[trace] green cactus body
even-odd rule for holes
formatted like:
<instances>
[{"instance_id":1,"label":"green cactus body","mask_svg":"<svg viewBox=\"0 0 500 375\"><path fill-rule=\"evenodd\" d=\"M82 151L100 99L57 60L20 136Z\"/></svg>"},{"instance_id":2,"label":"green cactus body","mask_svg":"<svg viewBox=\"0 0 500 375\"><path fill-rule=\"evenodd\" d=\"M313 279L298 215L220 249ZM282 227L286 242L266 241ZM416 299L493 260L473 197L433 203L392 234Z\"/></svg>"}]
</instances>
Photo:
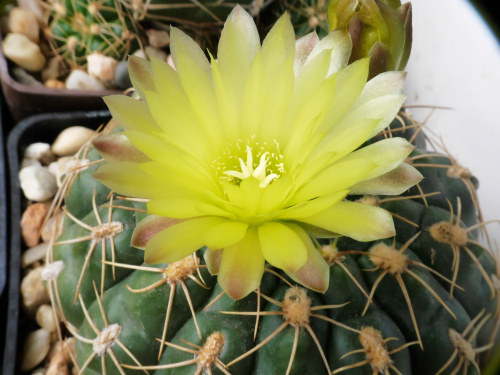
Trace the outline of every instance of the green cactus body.
<instances>
[{"instance_id":1,"label":"green cactus body","mask_svg":"<svg viewBox=\"0 0 500 375\"><path fill-rule=\"evenodd\" d=\"M92 53L97 52L117 60L123 60L130 51L134 38L134 32L130 18L118 2L111 0L100 2L77 2L70 0L66 1L56 1L50 2L51 20L46 32L48 39L55 54L61 56L72 68L85 67L87 63L86 57Z\"/></svg>"},{"instance_id":2,"label":"green cactus body","mask_svg":"<svg viewBox=\"0 0 500 375\"><path fill-rule=\"evenodd\" d=\"M64 261L64 268L58 277L49 281L62 321L77 340L77 361L84 374L135 374L141 369L155 375L220 374L253 375L276 374L427 374L460 372L478 375L478 354L486 352L495 340L498 315L498 296L490 277L496 273L496 264L489 252L476 242L477 233L468 229L476 222L473 217L474 207L465 202L472 197L467 184L457 185L455 180L430 168L420 168L425 177L422 192L399 197L360 197L365 203L379 205L393 214L397 233L396 239L364 244L345 238L323 243L323 255L330 266L330 288L323 294L303 289L290 282L286 276L270 269L256 292L236 302L224 293L204 264L203 249L175 264L144 265L140 247L141 237L151 237L155 233L141 233L139 222L155 219L146 215L144 202L140 199L117 197L91 176L98 166L92 165L75 177L66 193L64 231L53 250L52 261ZM394 135L402 135L424 147L425 142L409 117L403 113L390 126ZM449 165L449 160L418 148L412 156L431 158L434 164ZM92 163L99 163L100 157L94 148L84 156ZM447 194L451 204L444 207L432 192Z\"/></svg>"}]
</instances>

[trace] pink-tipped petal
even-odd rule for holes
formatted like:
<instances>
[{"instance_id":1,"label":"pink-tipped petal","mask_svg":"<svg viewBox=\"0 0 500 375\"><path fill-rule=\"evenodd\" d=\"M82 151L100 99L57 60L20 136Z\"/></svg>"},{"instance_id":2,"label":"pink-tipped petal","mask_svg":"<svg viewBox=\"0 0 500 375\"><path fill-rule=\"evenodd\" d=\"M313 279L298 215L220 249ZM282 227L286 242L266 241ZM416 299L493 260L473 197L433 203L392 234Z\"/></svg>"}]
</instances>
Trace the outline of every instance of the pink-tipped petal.
<instances>
[{"instance_id":1,"label":"pink-tipped petal","mask_svg":"<svg viewBox=\"0 0 500 375\"><path fill-rule=\"evenodd\" d=\"M400 195L423 179L423 177L421 173L413 167L403 162L400 166L378 177L363 181L355 185L350 188L350 194L357 195Z\"/></svg>"},{"instance_id":2,"label":"pink-tipped petal","mask_svg":"<svg viewBox=\"0 0 500 375\"><path fill-rule=\"evenodd\" d=\"M102 157L109 161L117 162L118 161L127 161L139 163L148 161L149 159L146 155L136 148L123 133L113 133L106 135L101 135L92 142L94 146Z\"/></svg>"},{"instance_id":3,"label":"pink-tipped petal","mask_svg":"<svg viewBox=\"0 0 500 375\"><path fill-rule=\"evenodd\" d=\"M219 272L222 256L223 250L214 250L207 248L203 255L207 268L211 275L217 275Z\"/></svg>"},{"instance_id":4,"label":"pink-tipped petal","mask_svg":"<svg viewBox=\"0 0 500 375\"><path fill-rule=\"evenodd\" d=\"M294 273L287 273L287 275L295 281L308 288L323 294L328 289L329 283L329 266L323 258L319 251L314 245L308 234L298 225L289 225L301 239L306 246L308 259L306 263Z\"/></svg>"},{"instance_id":5,"label":"pink-tipped petal","mask_svg":"<svg viewBox=\"0 0 500 375\"><path fill-rule=\"evenodd\" d=\"M296 49L294 63L294 71L296 76L298 76L302 70L307 59L309 55L313 49L319 42L319 38L316 32L312 32L296 40Z\"/></svg>"},{"instance_id":6,"label":"pink-tipped petal","mask_svg":"<svg viewBox=\"0 0 500 375\"><path fill-rule=\"evenodd\" d=\"M131 245L137 248L145 250L146 245L150 239L163 230L168 228L173 225L178 224L181 220L164 217L153 215L148 215L142 220L138 223L133 232L131 239Z\"/></svg>"},{"instance_id":7,"label":"pink-tipped petal","mask_svg":"<svg viewBox=\"0 0 500 375\"><path fill-rule=\"evenodd\" d=\"M238 243L223 250L218 277L218 282L226 293L235 300L241 299L259 287L265 267L265 260L261 252L256 228L250 228L247 233L244 239Z\"/></svg>"}]
</instances>

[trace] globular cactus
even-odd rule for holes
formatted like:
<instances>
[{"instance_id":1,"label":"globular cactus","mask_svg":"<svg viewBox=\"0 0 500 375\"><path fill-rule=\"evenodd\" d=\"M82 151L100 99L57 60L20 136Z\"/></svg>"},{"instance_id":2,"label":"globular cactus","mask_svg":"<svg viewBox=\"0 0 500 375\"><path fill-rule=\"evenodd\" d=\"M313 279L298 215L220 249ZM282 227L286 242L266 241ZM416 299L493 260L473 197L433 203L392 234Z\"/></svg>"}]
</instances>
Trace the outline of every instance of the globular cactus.
<instances>
[{"instance_id":1,"label":"globular cactus","mask_svg":"<svg viewBox=\"0 0 500 375\"><path fill-rule=\"evenodd\" d=\"M87 64L87 57L94 52L97 52L120 61L126 58L135 42L137 46L138 32L130 17L118 2L113 0L84 2L52 0L48 4L50 11L49 25L45 31L46 36L56 56L61 56L71 68L84 68Z\"/></svg>"},{"instance_id":2,"label":"globular cactus","mask_svg":"<svg viewBox=\"0 0 500 375\"><path fill-rule=\"evenodd\" d=\"M445 374L456 373L479 374L480 363L494 346L498 329L500 307L496 283L497 265L493 255L478 242L476 230L485 227L477 218L474 178L452 175L457 166L449 156L427 149L421 126L404 111L398 112L403 73L386 72L366 83L370 67L366 58L347 66L346 33L339 32L328 46L312 37L297 42L297 58L293 60L294 30L286 17L280 19L261 49L251 17L237 7L227 21L217 60L210 66L196 44L178 30L173 33L173 54L178 72L154 58L151 63L132 58L130 74L142 101L122 96L106 99L116 121L78 155L78 167L67 176L57 201L64 197L64 231L51 245L46 273L52 298L65 331L77 339L77 364L85 374L116 374L146 372L156 374ZM336 91L325 105L336 104L326 123L320 107L310 107L331 90ZM241 70L230 69L250 58L258 61L242 67L256 78L238 87ZM325 198L348 179L349 195L332 201ZM250 56L227 54L246 43L255 47ZM300 92L287 85L278 88L291 95L283 100L274 90L288 80L293 79ZM327 124L340 131L341 138L328 138ZM296 186L297 180L305 183L293 193L273 189ZM325 160L343 152L343 157L325 166ZM223 150L218 158L202 159L217 151ZM228 215L234 199L236 219ZM235 147L227 146L227 136L236 140ZM259 143L263 134L274 142ZM248 220L242 237L240 221ZM239 109L255 123L238 116ZM247 147L241 147L239 139L248 139ZM365 168L364 176L352 176ZM266 245L278 236L270 250ZM155 216L167 210L171 215ZM272 108L265 101L274 99Z\"/></svg>"}]
</instances>

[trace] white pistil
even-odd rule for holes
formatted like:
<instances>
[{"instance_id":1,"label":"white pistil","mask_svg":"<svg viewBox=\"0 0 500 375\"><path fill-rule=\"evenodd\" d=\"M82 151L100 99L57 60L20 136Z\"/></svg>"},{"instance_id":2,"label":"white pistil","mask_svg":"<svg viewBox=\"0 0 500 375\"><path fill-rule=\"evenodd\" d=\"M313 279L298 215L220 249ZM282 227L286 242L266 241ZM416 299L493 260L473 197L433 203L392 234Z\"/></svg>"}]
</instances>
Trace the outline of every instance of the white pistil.
<instances>
[{"instance_id":1,"label":"white pistil","mask_svg":"<svg viewBox=\"0 0 500 375\"><path fill-rule=\"evenodd\" d=\"M241 168L241 172L231 170L222 172L225 174L242 180L247 178L251 176L255 178L261 182L259 186L261 188L268 186L273 180L279 177L276 173L272 173L266 176L266 169L268 161L268 156L269 152L265 152L260 158L259 164L254 170L253 165L253 156L251 147L247 145L246 148L247 158L246 162L239 158Z\"/></svg>"}]
</instances>

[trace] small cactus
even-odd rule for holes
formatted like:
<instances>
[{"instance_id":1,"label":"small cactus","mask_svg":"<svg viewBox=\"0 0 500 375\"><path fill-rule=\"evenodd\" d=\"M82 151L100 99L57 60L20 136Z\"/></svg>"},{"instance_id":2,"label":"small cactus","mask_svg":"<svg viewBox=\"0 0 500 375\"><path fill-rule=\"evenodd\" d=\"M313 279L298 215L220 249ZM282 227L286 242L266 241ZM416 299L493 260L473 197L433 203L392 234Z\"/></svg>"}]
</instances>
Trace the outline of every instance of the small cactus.
<instances>
[{"instance_id":1,"label":"small cactus","mask_svg":"<svg viewBox=\"0 0 500 375\"><path fill-rule=\"evenodd\" d=\"M125 59L137 37L137 30L135 30L130 18L117 1L113 0L107 0L103 2L92 1L86 2L52 0L48 3L51 14L49 25L45 33L55 55L61 56L71 68L85 68L87 64L87 56L97 52L120 61Z\"/></svg>"}]
</instances>

